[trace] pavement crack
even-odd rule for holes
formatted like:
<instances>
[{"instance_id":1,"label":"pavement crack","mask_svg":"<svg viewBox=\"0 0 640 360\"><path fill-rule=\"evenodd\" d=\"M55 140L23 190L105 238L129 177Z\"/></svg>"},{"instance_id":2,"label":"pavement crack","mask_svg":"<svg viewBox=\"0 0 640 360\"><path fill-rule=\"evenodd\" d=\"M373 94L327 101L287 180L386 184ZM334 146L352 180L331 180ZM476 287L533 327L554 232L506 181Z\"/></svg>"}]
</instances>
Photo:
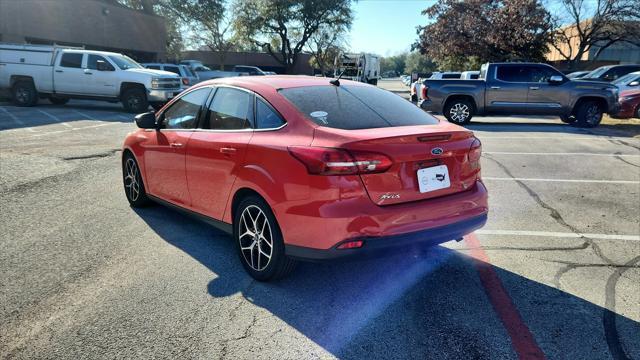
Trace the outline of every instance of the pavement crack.
<instances>
[{"instance_id":1,"label":"pavement crack","mask_svg":"<svg viewBox=\"0 0 640 360\"><path fill-rule=\"evenodd\" d=\"M640 256L637 256L623 265L625 266L617 268L607 281L605 295L605 309L603 315L603 324L605 335L605 337L610 353L615 360L624 360L631 359L620 340L616 325L616 319L617 315L615 311L616 302L615 295L615 289L618 281L624 272L631 268L634 268L636 263L640 262Z\"/></svg>"},{"instance_id":2,"label":"pavement crack","mask_svg":"<svg viewBox=\"0 0 640 360\"><path fill-rule=\"evenodd\" d=\"M120 149L112 149L108 151L100 153L84 155L77 156L63 157L62 156L62 160L68 161L73 160L81 160L88 159L103 158L115 155L116 153L120 151Z\"/></svg>"},{"instance_id":3,"label":"pavement crack","mask_svg":"<svg viewBox=\"0 0 640 360\"><path fill-rule=\"evenodd\" d=\"M613 157L627 164L635 167L640 168L640 165L635 164L630 162L627 160L626 160L620 156L615 156Z\"/></svg>"},{"instance_id":4,"label":"pavement crack","mask_svg":"<svg viewBox=\"0 0 640 360\"><path fill-rule=\"evenodd\" d=\"M627 146L633 148L637 150L640 150L640 146L637 146L623 140L615 139L608 139L609 142L616 145L622 145Z\"/></svg>"},{"instance_id":5,"label":"pavement crack","mask_svg":"<svg viewBox=\"0 0 640 360\"><path fill-rule=\"evenodd\" d=\"M486 250L503 250L526 251L563 251L582 250L586 249L590 246L589 242L585 241L580 245L576 246L558 247L514 247L492 246L483 246L482 248Z\"/></svg>"}]
</instances>

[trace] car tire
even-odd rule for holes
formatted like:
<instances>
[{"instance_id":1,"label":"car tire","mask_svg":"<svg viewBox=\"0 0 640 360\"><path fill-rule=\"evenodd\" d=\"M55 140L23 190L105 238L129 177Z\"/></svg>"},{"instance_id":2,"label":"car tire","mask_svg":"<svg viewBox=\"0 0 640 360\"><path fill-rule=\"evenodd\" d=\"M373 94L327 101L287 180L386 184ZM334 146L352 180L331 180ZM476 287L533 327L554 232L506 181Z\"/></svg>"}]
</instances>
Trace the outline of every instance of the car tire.
<instances>
[{"instance_id":1,"label":"car tire","mask_svg":"<svg viewBox=\"0 0 640 360\"><path fill-rule=\"evenodd\" d=\"M59 97L51 96L48 98L51 103L55 105L64 105L69 102L69 98Z\"/></svg>"},{"instance_id":2,"label":"car tire","mask_svg":"<svg viewBox=\"0 0 640 360\"><path fill-rule=\"evenodd\" d=\"M598 102L594 101L584 101L579 107L576 112L576 119L575 123L578 127L587 128L592 128L598 126L602 119L603 115L603 110L601 106Z\"/></svg>"},{"instance_id":3,"label":"car tire","mask_svg":"<svg viewBox=\"0 0 640 360\"><path fill-rule=\"evenodd\" d=\"M443 110L443 114L448 121L455 124L460 125L468 124L471 120L474 114L474 108L473 104L469 101L465 99L455 99L447 102Z\"/></svg>"},{"instance_id":4,"label":"car tire","mask_svg":"<svg viewBox=\"0 0 640 360\"><path fill-rule=\"evenodd\" d=\"M125 109L126 110L131 113L142 113L147 111L149 106L145 91L141 89L137 88L133 88L125 91L122 95L121 100Z\"/></svg>"},{"instance_id":5,"label":"car tire","mask_svg":"<svg viewBox=\"0 0 640 360\"><path fill-rule=\"evenodd\" d=\"M133 155L127 152L123 158L122 164L123 172L123 181L125 193L128 201L131 206L137 208L149 205L150 201L146 193L146 189L143 182L137 162Z\"/></svg>"},{"instance_id":6,"label":"car tire","mask_svg":"<svg viewBox=\"0 0 640 360\"><path fill-rule=\"evenodd\" d=\"M265 201L260 197L253 195L242 199L237 207L234 216L234 239L241 262L244 268L250 276L259 281L267 281L274 280L284 277L293 271L297 262L286 255L283 237L275 216Z\"/></svg>"},{"instance_id":7,"label":"car tire","mask_svg":"<svg viewBox=\"0 0 640 360\"><path fill-rule=\"evenodd\" d=\"M640 119L640 105L638 105L635 110L634 115L634 117Z\"/></svg>"},{"instance_id":8,"label":"car tire","mask_svg":"<svg viewBox=\"0 0 640 360\"><path fill-rule=\"evenodd\" d=\"M18 81L13 85L11 94L12 96L13 102L16 106L27 107L35 106L38 101L38 94L36 89L32 81Z\"/></svg>"},{"instance_id":9,"label":"car tire","mask_svg":"<svg viewBox=\"0 0 640 360\"><path fill-rule=\"evenodd\" d=\"M576 120L575 116L571 115L567 116L565 115L561 115L560 118L563 123L571 124L575 122Z\"/></svg>"}]
</instances>

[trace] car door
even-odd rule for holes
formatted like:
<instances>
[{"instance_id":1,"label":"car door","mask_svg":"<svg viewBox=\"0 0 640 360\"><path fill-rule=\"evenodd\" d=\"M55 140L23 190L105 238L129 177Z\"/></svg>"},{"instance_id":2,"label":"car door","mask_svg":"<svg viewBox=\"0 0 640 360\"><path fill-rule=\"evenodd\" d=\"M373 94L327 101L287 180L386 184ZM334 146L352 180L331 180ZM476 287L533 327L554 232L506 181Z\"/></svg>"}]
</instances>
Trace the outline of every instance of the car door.
<instances>
[{"instance_id":1,"label":"car door","mask_svg":"<svg viewBox=\"0 0 640 360\"><path fill-rule=\"evenodd\" d=\"M185 169L185 161L186 147L196 127L203 105L210 94L211 88L200 88L189 92L179 98L159 116L160 130L149 130L155 132L144 146L145 150L144 155L147 188L149 193L162 199L186 207L190 206L191 202L187 185Z\"/></svg>"},{"instance_id":2,"label":"car door","mask_svg":"<svg viewBox=\"0 0 640 360\"><path fill-rule=\"evenodd\" d=\"M75 52L63 52L54 67L54 89L56 93L71 94L87 94L86 87L86 76L84 72L83 63L86 57L86 54Z\"/></svg>"},{"instance_id":3,"label":"car door","mask_svg":"<svg viewBox=\"0 0 640 360\"><path fill-rule=\"evenodd\" d=\"M570 104L571 91L568 89L569 85L568 79L558 71L548 66L539 65L533 67L530 76L528 84L528 91L527 102L528 114L539 115L561 115L563 112L563 104ZM564 81L555 83L550 82L551 76L560 76Z\"/></svg>"},{"instance_id":4,"label":"car door","mask_svg":"<svg viewBox=\"0 0 640 360\"><path fill-rule=\"evenodd\" d=\"M530 68L526 65L512 64L500 64L495 66L495 73L488 76L487 79L496 79L490 81L486 84L485 97L485 104L487 111L492 113L513 114L521 114L526 112L528 87L527 80L529 77Z\"/></svg>"},{"instance_id":5,"label":"car door","mask_svg":"<svg viewBox=\"0 0 640 360\"><path fill-rule=\"evenodd\" d=\"M193 134L187 146L186 165L188 187L191 195L193 210L215 219L222 219L226 204L238 170L242 166L246 153L246 149L253 132L252 126L253 120L253 94L247 90L230 87L218 87L202 119L200 129Z\"/></svg>"},{"instance_id":6,"label":"car door","mask_svg":"<svg viewBox=\"0 0 640 360\"><path fill-rule=\"evenodd\" d=\"M93 95L113 97L117 96L119 91L115 74L116 68L106 58L100 55L92 54L87 54L87 60L86 69L84 70L87 92ZM97 64L103 64L99 67Z\"/></svg>"}]
</instances>

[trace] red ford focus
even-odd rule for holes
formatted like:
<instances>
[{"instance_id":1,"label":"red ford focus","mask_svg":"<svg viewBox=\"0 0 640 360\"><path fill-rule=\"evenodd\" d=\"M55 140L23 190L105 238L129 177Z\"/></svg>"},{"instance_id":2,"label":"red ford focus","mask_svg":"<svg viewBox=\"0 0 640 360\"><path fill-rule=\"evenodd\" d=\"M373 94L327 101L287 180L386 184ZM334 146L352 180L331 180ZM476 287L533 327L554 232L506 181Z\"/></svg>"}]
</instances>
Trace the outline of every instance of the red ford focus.
<instances>
[{"instance_id":1,"label":"red ford focus","mask_svg":"<svg viewBox=\"0 0 640 360\"><path fill-rule=\"evenodd\" d=\"M135 122L141 129L128 135L123 148L123 172L125 193L132 206L144 206L152 200L182 209L203 219L233 236L242 264L250 275L261 281L280 277L291 271L297 259L319 260L366 253L391 247L421 243L436 244L459 238L485 225L487 213L487 191L480 178L481 143L467 129L436 119L395 94L365 84L348 81L335 85L325 78L298 76L266 76L222 79L202 83L184 92L158 112L138 115Z\"/></svg>"}]
</instances>

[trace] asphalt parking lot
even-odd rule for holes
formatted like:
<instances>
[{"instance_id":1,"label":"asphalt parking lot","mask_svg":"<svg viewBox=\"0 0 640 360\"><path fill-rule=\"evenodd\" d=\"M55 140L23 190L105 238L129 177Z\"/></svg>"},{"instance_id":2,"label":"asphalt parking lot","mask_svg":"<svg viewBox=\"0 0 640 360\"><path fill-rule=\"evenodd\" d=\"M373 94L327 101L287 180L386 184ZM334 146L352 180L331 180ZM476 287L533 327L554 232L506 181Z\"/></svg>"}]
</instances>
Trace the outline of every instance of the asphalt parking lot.
<instances>
[{"instance_id":1,"label":"asphalt parking lot","mask_svg":"<svg viewBox=\"0 0 640 360\"><path fill-rule=\"evenodd\" d=\"M186 358L307 359L311 358L378 359L432 358L437 359L640 359L640 139L611 127L578 130L552 118L479 118L469 126L483 142L483 176L490 193L490 217L487 226L459 242L451 242L429 249L409 249L388 254L386 258L334 263L303 263L290 277L275 283L255 283L243 270L229 238L211 227L160 206L136 210L129 207L121 185L120 148L125 134L133 130L132 116L124 112L119 104L73 101L62 107L43 102L35 108L19 108L0 102L0 197L2 206L0 276L0 358ZM381 82L381 86L402 91L401 84Z\"/></svg>"}]
</instances>

